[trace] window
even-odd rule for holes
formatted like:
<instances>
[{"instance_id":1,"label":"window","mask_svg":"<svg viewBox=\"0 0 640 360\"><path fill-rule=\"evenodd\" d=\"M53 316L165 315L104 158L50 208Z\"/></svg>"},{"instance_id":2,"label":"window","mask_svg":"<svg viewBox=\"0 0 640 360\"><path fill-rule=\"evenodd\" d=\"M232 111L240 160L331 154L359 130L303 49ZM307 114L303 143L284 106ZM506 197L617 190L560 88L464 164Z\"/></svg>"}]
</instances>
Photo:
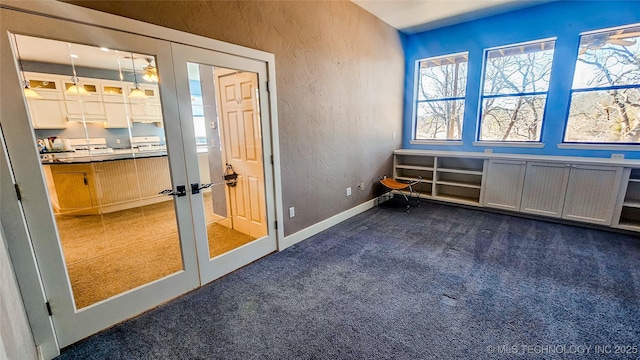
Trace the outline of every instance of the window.
<instances>
[{"instance_id":1,"label":"window","mask_svg":"<svg viewBox=\"0 0 640 360\"><path fill-rule=\"evenodd\" d=\"M640 25L581 35L571 95L571 102L564 140L566 142L613 143L640 143Z\"/></svg>"},{"instance_id":2,"label":"window","mask_svg":"<svg viewBox=\"0 0 640 360\"><path fill-rule=\"evenodd\" d=\"M425 59L418 62L419 68L416 107L415 140L461 140L462 126L464 111L464 101L466 88L468 53L463 53Z\"/></svg>"},{"instance_id":3,"label":"window","mask_svg":"<svg viewBox=\"0 0 640 360\"><path fill-rule=\"evenodd\" d=\"M486 52L484 76L484 87L482 97L479 140L498 141L540 141L541 130L544 113L555 46L555 39L534 42L491 49Z\"/></svg>"}]
</instances>

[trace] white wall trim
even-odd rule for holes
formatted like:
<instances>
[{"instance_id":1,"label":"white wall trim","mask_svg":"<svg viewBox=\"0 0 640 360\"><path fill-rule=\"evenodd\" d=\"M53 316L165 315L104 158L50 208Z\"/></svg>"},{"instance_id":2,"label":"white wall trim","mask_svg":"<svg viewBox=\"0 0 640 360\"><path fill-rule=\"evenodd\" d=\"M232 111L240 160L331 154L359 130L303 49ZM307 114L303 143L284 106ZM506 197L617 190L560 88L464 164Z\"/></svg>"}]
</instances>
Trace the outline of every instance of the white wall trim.
<instances>
[{"instance_id":1,"label":"white wall trim","mask_svg":"<svg viewBox=\"0 0 640 360\"><path fill-rule=\"evenodd\" d=\"M342 212L308 227L295 233L285 237L282 246L279 250L283 250L288 247L298 243L327 229L365 211L372 208L378 204L378 198L376 197L352 208Z\"/></svg>"}]
</instances>

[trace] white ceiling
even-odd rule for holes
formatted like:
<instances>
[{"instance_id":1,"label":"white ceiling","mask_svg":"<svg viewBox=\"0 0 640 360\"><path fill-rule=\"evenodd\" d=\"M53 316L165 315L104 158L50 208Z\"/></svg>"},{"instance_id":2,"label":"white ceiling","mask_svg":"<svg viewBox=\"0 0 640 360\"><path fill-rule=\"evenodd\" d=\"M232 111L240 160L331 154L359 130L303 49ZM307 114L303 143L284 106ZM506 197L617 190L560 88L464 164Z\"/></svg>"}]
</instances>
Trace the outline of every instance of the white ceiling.
<instances>
[{"instance_id":1,"label":"white ceiling","mask_svg":"<svg viewBox=\"0 0 640 360\"><path fill-rule=\"evenodd\" d=\"M147 58L154 60L153 56L101 48L97 47L59 41L55 40L19 35L15 35L15 42L21 58L24 61L36 61L49 63L70 65L71 61L70 54L74 55L74 65L82 67L115 70L132 70L132 65L131 56L133 56L136 70L141 71L143 66L148 65Z\"/></svg>"},{"instance_id":2,"label":"white ceiling","mask_svg":"<svg viewBox=\"0 0 640 360\"><path fill-rule=\"evenodd\" d=\"M544 0L350 0L395 28L404 32L412 33L466 21L485 16L508 11L545 2Z\"/></svg>"}]
</instances>

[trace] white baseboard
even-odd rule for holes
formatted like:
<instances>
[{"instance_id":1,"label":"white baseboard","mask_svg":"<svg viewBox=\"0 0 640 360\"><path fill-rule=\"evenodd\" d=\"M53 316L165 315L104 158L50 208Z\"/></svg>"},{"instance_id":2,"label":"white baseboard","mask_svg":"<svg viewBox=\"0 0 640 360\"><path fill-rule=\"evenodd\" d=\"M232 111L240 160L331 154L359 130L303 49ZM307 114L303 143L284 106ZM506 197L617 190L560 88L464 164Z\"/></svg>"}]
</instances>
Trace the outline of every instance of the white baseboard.
<instances>
[{"instance_id":1,"label":"white baseboard","mask_svg":"<svg viewBox=\"0 0 640 360\"><path fill-rule=\"evenodd\" d=\"M363 212L377 205L379 202L379 198L374 198L370 200L329 218L315 224L295 233L285 237L279 249L281 251L285 249L325 230L337 224Z\"/></svg>"}]
</instances>

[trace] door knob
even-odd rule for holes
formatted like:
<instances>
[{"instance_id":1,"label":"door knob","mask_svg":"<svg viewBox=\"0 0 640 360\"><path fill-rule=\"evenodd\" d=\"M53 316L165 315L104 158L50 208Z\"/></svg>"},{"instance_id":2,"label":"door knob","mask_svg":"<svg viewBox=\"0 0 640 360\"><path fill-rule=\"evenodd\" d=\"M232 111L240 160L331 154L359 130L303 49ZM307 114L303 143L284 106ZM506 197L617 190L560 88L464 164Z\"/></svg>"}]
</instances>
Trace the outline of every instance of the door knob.
<instances>
[{"instance_id":1,"label":"door knob","mask_svg":"<svg viewBox=\"0 0 640 360\"><path fill-rule=\"evenodd\" d=\"M186 196L186 186L184 185L180 185L178 186L177 186L175 191L171 189L167 189L163 190L157 194L162 194L170 196L174 196L179 197Z\"/></svg>"}]
</instances>

